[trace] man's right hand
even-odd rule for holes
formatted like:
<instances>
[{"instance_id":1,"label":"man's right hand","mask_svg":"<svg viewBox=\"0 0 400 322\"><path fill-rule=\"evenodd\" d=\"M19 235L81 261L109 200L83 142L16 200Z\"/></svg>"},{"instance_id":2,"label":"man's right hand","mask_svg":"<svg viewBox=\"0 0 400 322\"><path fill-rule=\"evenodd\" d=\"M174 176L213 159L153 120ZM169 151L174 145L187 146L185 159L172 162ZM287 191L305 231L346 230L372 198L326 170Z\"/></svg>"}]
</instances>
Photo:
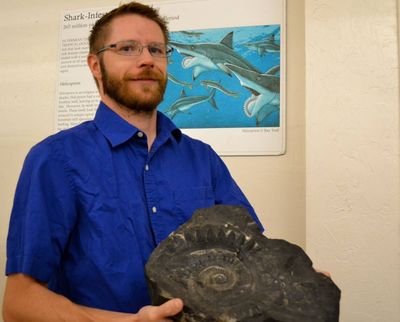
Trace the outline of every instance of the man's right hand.
<instances>
[{"instance_id":1,"label":"man's right hand","mask_svg":"<svg viewBox=\"0 0 400 322\"><path fill-rule=\"evenodd\" d=\"M183 308L183 303L181 299L172 299L159 306L146 306L141 309L135 314L116 312L104 310L78 305L66 298L47 289L47 287L33 278L23 274L14 274L7 277L7 282L3 306L3 317L5 322L24 322L28 321L33 322L92 322L162 322L173 321L169 318L180 312Z\"/></svg>"}]
</instances>

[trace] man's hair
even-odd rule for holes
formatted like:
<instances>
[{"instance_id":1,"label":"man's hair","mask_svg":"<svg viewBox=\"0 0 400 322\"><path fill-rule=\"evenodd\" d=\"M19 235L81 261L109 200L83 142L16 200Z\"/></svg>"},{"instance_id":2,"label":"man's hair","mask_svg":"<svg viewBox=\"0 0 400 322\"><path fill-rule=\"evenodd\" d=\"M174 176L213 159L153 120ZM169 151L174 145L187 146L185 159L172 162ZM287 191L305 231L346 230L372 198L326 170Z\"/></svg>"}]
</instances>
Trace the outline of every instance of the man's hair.
<instances>
[{"instance_id":1,"label":"man's hair","mask_svg":"<svg viewBox=\"0 0 400 322\"><path fill-rule=\"evenodd\" d=\"M158 10L150 6L142 4L138 2L132 1L132 2L122 5L116 8L102 16L99 20L97 20L91 31L89 38L89 49L91 54L94 54L98 51L105 45L104 42L109 32L109 26L112 21L117 17L131 14L135 14L149 19L157 23L161 29L163 33L166 42L168 42L168 29L166 20L159 14Z\"/></svg>"}]
</instances>

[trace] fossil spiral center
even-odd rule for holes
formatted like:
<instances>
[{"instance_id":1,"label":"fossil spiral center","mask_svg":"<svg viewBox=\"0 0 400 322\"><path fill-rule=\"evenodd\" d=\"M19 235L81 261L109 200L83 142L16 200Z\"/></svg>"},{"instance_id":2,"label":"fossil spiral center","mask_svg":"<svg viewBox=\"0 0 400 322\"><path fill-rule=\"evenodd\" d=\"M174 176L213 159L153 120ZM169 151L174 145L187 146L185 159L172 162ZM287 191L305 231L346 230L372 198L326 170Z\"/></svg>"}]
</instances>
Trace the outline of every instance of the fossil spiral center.
<instances>
[{"instance_id":1,"label":"fossil spiral center","mask_svg":"<svg viewBox=\"0 0 400 322\"><path fill-rule=\"evenodd\" d=\"M202 285L203 285L207 288L213 289L216 291L223 291L232 289L235 285L237 283L238 279L237 273L230 269L225 267L217 266L210 266L201 271L199 275L199 279Z\"/></svg>"}]
</instances>

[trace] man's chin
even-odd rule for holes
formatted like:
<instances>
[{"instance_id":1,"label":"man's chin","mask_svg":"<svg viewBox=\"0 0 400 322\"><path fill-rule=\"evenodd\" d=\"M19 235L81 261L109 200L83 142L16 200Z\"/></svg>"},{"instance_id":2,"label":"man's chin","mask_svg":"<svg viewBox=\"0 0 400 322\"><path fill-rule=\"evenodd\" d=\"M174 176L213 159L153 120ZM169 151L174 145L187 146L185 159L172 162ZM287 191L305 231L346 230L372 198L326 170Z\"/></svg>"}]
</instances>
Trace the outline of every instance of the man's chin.
<instances>
[{"instance_id":1,"label":"man's chin","mask_svg":"<svg viewBox=\"0 0 400 322\"><path fill-rule=\"evenodd\" d=\"M154 111L163 99L163 92L160 87L161 87L160 83L155 86L140 86L134 85L130 86L125 83L124 86L118 88L117 86L105 88L105 94L108 96L119 105L128 109L132 111L149 113Z\"/></svg>"},{"instance_id":2,"label":"man's chin","mask_svg":"<svg viewBox=\"0 0 400 322\"><path fill-rule=\"evenodd\" d=\"M149 99L137 99L130 101L126 102L125 106L129 109L133 111L142 112L146 112L146 113L155 111L161 100L158 100L154 99L154 96Z\"/></svg>"}]
</instances>

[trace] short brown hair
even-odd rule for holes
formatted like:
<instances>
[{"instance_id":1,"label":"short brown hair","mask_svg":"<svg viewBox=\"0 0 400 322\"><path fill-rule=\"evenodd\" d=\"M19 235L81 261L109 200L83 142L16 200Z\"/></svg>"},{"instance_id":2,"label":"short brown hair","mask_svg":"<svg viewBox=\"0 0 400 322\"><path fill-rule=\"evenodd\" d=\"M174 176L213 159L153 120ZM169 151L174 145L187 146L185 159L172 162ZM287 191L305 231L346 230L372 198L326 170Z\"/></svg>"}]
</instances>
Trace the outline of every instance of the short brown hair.
<instances>
[{"instance_id":1,"label":"short brown hair","mask_svg":"<svg viewBox=\"0 0 400 322\"><path fill-rule=\"evenodd\" d=\"M98 20L96 22L91 31L89 38L89 49L91 54L93 54L100 50L104 45L104 41L108 33L110 24L114 18L130 14L136 14L152 20L158 24L162 31L166 42L168 42L169 37L168 34L168 29L166 20L159 14L158 10L150 6L142 4L134 1L120 6L107 13Z\"/></svg>"}]
</instances>

